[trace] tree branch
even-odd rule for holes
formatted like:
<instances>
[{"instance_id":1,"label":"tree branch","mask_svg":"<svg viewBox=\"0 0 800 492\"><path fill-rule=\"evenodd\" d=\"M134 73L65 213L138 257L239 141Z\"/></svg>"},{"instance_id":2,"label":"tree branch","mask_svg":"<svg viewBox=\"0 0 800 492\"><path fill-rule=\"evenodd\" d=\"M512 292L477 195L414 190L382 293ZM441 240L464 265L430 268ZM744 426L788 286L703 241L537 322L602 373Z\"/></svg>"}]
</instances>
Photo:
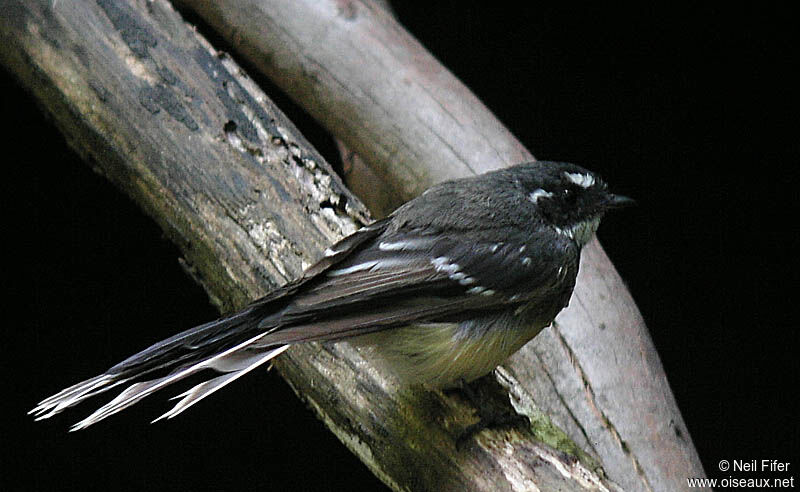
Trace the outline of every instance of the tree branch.
<instances>
[{"instance_id":1,"label":"tree branch","mask_svg":"<svg viewBox=\"0 0 800 492\"><path fill-rule=\"evenodd\" d=\"M366 211L285 118L230 58L217 52L188 27L165 0L142 3L112 0L89 2L13 1L0 19L0 59L38 99L73 146L98 171L133 198L181 248L205 288L223 309L240 306L302 272L330 242L347 234L368 220ZM474 419L468 406L456 398L398 386L391 375L383 374L347 344L328 346L308 344L292 348L278 363L279 370L333 432L393 489L458 490L514 490L535 485L544 490L618 489L581 461L533 439L529 430L483 432L466 451L455 450L455 438ZM504 395L486 395L503 404Z\"/></svg>"},{"instance_id":2,"label":"tree branch","mask_svg":"<svg viewBox=\"0 0 800 492\"><path fill-rule=\"evenodd\" d=\"M243 55L368 163L381 180L369 182L373 195L384 199L367 203L380 213L441 180L493 169L532 158L530 154L496 119L481 102L401 27L386 9L369 1L325 2L301 0L179 0L207 21ZM629 490L677 490L685 487L686 476L703 476L703 470L643 320L629 293L597 241L585 247L578 284L569 309L560 315L557 322L511 359L506 367L519 383L527 401L536 402L535 415L548 415L580 447L601 462L608 475ZM374 192L380 183L391 183L391 189Z\"/></svg>"}]
</instances>

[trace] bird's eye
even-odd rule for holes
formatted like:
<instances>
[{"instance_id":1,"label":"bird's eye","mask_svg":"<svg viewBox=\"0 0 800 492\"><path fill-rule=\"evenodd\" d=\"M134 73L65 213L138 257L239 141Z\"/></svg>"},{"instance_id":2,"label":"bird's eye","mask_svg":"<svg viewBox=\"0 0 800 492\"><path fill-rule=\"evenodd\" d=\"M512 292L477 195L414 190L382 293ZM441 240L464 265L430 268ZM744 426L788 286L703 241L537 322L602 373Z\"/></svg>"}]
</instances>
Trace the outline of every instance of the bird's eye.
<instances>
[{"instance_id":1,"label":"bird's eye","mask_svg":"<svg viewBox=\"0 0 800 492\"><path fill-rule=\"evenodd\" d=\"M567 202L568 203L573 203L577 198L577 194L574 189L566 188L563 191L563 200Z\"/></svg>"}]
</instances>

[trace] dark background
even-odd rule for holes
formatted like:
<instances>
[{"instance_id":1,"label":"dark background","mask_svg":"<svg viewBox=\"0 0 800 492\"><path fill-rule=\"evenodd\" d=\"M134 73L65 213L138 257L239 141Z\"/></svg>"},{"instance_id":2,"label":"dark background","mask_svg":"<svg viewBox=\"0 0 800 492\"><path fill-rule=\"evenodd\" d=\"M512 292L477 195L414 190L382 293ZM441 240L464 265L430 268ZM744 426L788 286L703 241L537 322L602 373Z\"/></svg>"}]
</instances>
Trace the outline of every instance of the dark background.
<instances>
[{"instance_id":1,"label":"dark background","mask_svg":"<svg viewBox=\"0 0 800 492\"><path fill-rule=\"evenodd\" d=\"M687 10L519 7L493 2L493 7L465 7L463 2L396 3L399 20L491 108L539 159L575 161L603 174L616 191L637 198L639 207L609 216L599 231L600 239L642 310L690 433L710 477L727 477L716 469L719 460L778 459L799 466L796 388L798 383L796 301L797 270L790 267L797 250L798 80L798 36L788 12L724 7ZM90 405L36 425L24 414L42 397L99 372L155 340L217 316L202 290L183 273L177 261L180 253L132 203L79 160L29 97L6 72L0 72L5 149L4 203L7 252L4 266L8 292L4 336L6 433L3 462L20 471L27 489L78 489L381 490L381 484L330 435L275 374L259 371L168 423L146 424L169 407L158 395L82 433L67 433L67 426L90 412ZM331 161L336 159L329 137L266 83L265 89Z\"/></svg>"}]
</instances>

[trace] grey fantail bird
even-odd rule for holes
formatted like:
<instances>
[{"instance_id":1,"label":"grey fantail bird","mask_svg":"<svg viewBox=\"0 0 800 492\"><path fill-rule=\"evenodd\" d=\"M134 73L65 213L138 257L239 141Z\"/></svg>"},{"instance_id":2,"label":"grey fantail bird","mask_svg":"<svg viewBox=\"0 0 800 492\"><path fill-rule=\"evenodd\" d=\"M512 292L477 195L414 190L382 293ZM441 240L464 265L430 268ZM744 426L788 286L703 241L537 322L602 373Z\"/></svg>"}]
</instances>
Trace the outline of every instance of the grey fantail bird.
<instances>
[{"instance_id":1,"label":"grey fantail bird","mask_svg":"<svg viewBox=\"0 0 800 492\"><path fill-rule=\"evenodd\" d=\"M38 420L48 418L86 399L125 383L130 384L122 393L71 429L83 429L133 404L148 395L201 370L212 369L220 374L178 395L183 398L160 418L171 418L203 398L279 355L292 344L313 341L347 341L371 347L403 381L441 388L473 380L488 373L547 326L567 304L575 285L581 248L590 240L607 210L632 203L631 199L610 193L604 181L591 172L574 164L538 161L526 163L474 177L440 183L397 209L388 217L363 228L327 249L323 258L299 278L275 290L240 311L170 337L125 360L100 375L70 387L42 401L32 412Z\"/></svg>"}]
</instances>

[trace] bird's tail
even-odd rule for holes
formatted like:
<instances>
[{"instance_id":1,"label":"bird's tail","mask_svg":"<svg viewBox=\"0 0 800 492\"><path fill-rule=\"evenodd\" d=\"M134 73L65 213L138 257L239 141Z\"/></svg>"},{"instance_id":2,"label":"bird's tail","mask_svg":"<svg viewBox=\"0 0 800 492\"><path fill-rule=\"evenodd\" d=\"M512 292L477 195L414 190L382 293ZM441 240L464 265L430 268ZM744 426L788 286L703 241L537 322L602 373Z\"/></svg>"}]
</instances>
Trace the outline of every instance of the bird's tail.
<instances>
[{"instance_id":1,"label":"bird's tail","mask_svg":"<svg viewBox=\"0 0 800 492\"><path fill-rule=\"evenodd\" d=\"M174 417L202 399L277 356L288 348L289 344L267 343L262 339L270 333L270 329L264 329L262 317L254 306L227 317L188 330L156 344L116 365L104 373L67 388L41 402L29 413L35 415L37 420L49 418L72 406L115 387L129 382L128 387L115 398L72 427L72 431L83 429L134 404L143 398L179 380L206 369L211 369L222 374L200 383L174 398L180 400L173 408L154 421Z\"/></svg>"}]
</instances>

